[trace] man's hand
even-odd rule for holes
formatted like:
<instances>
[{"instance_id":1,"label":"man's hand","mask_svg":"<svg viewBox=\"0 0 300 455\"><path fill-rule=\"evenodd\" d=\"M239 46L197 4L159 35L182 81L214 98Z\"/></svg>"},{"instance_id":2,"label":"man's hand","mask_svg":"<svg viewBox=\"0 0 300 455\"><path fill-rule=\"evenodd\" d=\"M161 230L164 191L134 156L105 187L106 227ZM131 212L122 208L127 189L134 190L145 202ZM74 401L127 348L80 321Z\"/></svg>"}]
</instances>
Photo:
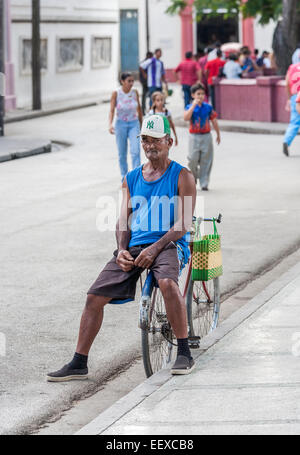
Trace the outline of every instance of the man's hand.
<instances>
[{"instance_id":1,"label":"man's hand","mask_svg":"<svg viewBox=\"0 0 300 455\"><path fill-rule=\"evenodd\" d=\"M221 139L220 135L217 135L216 141L218 145L221 143Z\"/></svg>"},{"instance_id":2,"label":"man's hand","mask_svg":"<svg viewBox=\"0 0 300 455\"><path fill-rule=\"evenodd\" d=\"M112 124L111 126L110 124L109 129L110 134L114 135L115 134L115 130Z\"/></svg>"},{"instance_id":3,"label":"man's hand","mask_svg":"<svg viewBox=\"0 0 300 455\"><path fill-rule=\"evenodd\" d=\"M144 249L135 260L134 263L135 266L145 269L149 268L151 266L158 254L157 250L154 246L150 246L150 247Z\"/></svg>"},{"instance_id":4,"label":"man's hand","mask_svg":"<svg viewBox=\"0 0 300 455\"><path fill-rule=\"evenodd\" d=\"M119 266L124 272L128 272L134 268L134 259L129 252L130 251L124 250L120 250L117 257L116 262Z\"/></svg>"}]
</instances>

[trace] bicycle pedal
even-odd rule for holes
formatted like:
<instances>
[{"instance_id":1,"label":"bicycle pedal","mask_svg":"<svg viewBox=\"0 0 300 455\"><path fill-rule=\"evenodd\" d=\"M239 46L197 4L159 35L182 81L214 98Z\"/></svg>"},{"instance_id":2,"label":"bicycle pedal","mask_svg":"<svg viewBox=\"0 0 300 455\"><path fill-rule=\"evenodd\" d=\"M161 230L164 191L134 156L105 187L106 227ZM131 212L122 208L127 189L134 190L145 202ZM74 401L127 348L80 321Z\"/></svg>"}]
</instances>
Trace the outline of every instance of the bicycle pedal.
<instances>
[{"instance_id":1,"label":"bicycle pedal","mask_svg":"<svg viewBox=\"0 0 300 455\"><path fill-rule=\"evenodd\" d=\"M193 337L189 337L188 339L189 347L192 349L196 349L200 348L200 338L199 336L195 336Z\"/></svg>"}]
</instances>

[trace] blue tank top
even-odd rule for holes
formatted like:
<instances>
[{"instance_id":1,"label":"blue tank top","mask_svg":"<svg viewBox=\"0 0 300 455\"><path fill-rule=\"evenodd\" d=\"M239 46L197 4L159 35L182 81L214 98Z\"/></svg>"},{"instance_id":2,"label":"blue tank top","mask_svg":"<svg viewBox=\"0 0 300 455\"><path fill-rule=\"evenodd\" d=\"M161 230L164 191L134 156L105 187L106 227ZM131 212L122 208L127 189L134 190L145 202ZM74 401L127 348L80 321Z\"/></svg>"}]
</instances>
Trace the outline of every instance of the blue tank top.
<instances>
[{"instance_id":1,"label":"blue tank top","mask_svg":"<svg viewBox=\"0 0 300 455\"><path fill-rule=\"evenodd\" d=\"M137 245L150 244L154 243L160 239L174 224L177 218L178 196L178 181L179 175L183 167L175 161L171 161L170 165L162 176L157 180L150 182L146 181L143 176L142 171L143 165L128 173L126 177L131 199L132 216L131 221L131 239L128 247ZM189 256L189 249L186 235L176 242L181 247L186 263Z\"/></svg>"}]
</instances>

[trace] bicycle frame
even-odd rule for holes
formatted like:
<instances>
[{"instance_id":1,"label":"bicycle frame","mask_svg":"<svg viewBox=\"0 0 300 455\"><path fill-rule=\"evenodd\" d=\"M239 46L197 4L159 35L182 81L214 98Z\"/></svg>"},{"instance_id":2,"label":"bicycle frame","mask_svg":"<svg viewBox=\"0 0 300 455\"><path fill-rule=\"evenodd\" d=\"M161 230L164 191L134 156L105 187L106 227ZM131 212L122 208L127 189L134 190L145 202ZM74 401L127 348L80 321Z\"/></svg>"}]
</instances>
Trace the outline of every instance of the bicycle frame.
<instances>
[{"instance_id":1,"label":"bicycle frame","mask_svg":"<svg viewBox=\"0 0 300 455\"><path fill-rule=\"evenodd\" d=\"M142 289L142 294L140 302L140 314L139 327L142 329L147 329L148 325L148 316L151 300L151 296L153 291L154 285L154 275L152 271L149 271L146 279Z\"/></svg>"}]
</instances>

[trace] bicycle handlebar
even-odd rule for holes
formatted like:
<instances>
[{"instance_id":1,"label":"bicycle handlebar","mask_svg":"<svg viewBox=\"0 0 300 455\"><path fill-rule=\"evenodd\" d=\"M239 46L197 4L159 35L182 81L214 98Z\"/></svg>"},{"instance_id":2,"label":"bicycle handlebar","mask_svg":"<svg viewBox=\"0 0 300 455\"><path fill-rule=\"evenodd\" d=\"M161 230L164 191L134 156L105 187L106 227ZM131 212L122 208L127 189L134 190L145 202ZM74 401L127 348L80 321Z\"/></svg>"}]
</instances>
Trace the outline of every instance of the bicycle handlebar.
<instances>
[{"instance_id":1,"label":"bicycle handlebar","mask_svg":"<svg viewBox=\"0 0 300 455\"><path fill-rule=\"evenodd\" d=\"M217 223L221 223L222 221L222 214L220 214L219 213L218 218L215 219L215 220ZM209 222L213 222L214 220L213 218L206 218L202 221ZM197 219L194 215L193 220L193 221L197 221Z\"/></svg>"}]
</instances>

